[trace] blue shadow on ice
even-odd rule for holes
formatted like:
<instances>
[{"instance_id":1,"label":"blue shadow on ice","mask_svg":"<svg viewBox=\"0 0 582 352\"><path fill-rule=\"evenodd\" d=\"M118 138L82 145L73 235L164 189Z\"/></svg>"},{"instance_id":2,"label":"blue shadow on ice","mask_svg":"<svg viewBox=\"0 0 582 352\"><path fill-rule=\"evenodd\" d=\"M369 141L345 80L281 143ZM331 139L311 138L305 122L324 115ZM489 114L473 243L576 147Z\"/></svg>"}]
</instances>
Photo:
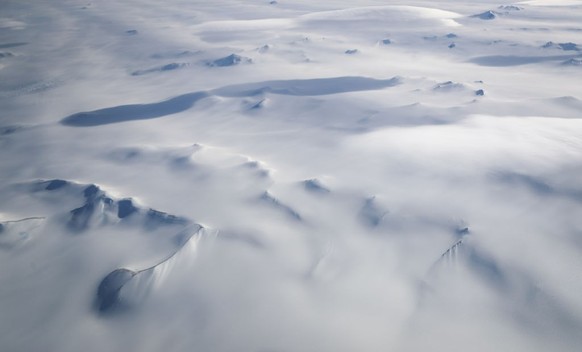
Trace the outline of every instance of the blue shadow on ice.
<instances>
[{"instance_id":1,"label":"blue shadow on ice","mask_svg":"<svg viewBox=\"0 0 582 352\"><path fill-rule=\"evenodd\" d=\"M579 55L568 55L546 56L516 56L510 55L506 56L502 55L495 55L493 56L483 56L474 58L468 61L474 63L481 66L498 67L502 67L517 66L538 63L552 61L568 60L574 58L579 57Z\"/></svg>"},{"instance_id":2,"label":"blue shadow on ice","mask_svg":"<svg viewBox=\"0 0 582 352\"><path fill-rule=\"evenodd\" d=\"M17 47L26 45L29 43L23 42L10 42L12 43L8 43L0 44L0 49L3 49Z\"/></svg>"},{"instance_id":3,"label":"blue shadow on ice","mask_svg":"<svg viewBox=\"0 0 582 352\"><path fill-rule=\"evenodd\" d=\"M278 80L228 86L214 90L211 94L227 97L246 97L264 93L268 93L280 95L299 96L311 96L328 95L360 91L373 90L377 90L397 85L401 82L398 78L394 78L383 80L354 76L356 77L343 77L297 80Z\"/></svg>"},{"instance_id":4,"label":"blue shadow on ice","mask_svg":"<svg viewBox=\"0 0 582 352\"><path fill-rule=\"evenodd\" d=\"M197 101L208 96L206 92L199 92L186 94L157 103L144 104L124 105L101 109L88 112L82 112L71 115L61 120L61 124L72 126L88 127L121 122L156 118L173 114L186 110L193 106Z\"/></svg>"},{"instance_id":5,"label":"blue shadow on ice","mask_svg":"<svg viewBox=\"0 0 582 352\"><path fill-rule=\"evenodd\" d=\"M70 126L87 127L137 120L152 119L178 113L189 109L198 101L209 96L236 97L248 97L266 93L281 95L300 96L308 96L327 95L351 92L381 89L399 84L400 80L396 78L381 80L363 77L337 77L329 78L298 80L278 80L228 86L220 88L207 92L203 91L184 94L161 102L146 104L123 105L86 112L82 112L71 115L61 120L61 124Z\"/></svg>"}]
</instances>

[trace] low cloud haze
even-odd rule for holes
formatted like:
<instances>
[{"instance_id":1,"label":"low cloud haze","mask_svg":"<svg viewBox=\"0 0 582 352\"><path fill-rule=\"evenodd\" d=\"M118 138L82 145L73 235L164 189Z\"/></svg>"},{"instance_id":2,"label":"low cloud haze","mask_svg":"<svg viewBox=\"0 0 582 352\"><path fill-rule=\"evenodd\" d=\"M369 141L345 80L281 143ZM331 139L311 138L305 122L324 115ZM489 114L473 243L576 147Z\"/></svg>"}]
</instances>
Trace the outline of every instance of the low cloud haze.
<instances>
[{"instance_id":1,"label":"low cloud haze","mask_svg":"<svg viewBox=\"0 0 582 352\"><path fill-rule=\"evenodd\" d=\"M582 4L576 1L528 1L513 5L485 1L437 2L325 1L311 4L280 1L246 3L236 0L210 2L173 0L162 4L153 1L97 2L5 3L0 14L0 229L0 350L5 351L356 351L577 351L582 343L582 255L582 133L580 80Z\"/></svg>"}]
</instances>

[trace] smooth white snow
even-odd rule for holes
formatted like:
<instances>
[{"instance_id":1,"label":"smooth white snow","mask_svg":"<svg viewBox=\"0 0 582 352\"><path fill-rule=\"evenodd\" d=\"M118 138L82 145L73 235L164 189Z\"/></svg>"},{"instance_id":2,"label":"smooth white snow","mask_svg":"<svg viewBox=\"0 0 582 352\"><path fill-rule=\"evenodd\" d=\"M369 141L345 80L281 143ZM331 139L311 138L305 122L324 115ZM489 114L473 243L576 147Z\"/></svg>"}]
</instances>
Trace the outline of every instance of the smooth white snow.
<instances>
[{"instance_id":1,"label":"smooth white snow","mask_svg":"<svg viewBox=\"0 0 582 352\"><path fill-rule=\"evenodd\" d=\"M582 14L580 1L528 1L510 4L484 1L331 1L306 2L276 1L97 1L56 0L51 2L9 1L0 4L0 350L5 351L410 351L579 351L582 325L582 239L582 68ZM490 21L473 16L494 13Z\"/></svg>"}]
</instances>

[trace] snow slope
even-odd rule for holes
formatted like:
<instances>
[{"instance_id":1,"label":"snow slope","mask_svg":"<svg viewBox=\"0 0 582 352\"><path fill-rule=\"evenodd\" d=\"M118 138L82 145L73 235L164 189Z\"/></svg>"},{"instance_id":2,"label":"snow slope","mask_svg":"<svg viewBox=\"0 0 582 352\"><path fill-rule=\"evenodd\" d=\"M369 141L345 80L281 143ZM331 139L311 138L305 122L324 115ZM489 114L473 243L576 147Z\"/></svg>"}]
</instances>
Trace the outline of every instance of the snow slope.
<instances>
[{"instance_id":1,"label":"snow slope","mask_svg":"<svg viewBox=\"0 0 582 352\"><path fill-rule=\"evenodd\" d=\"M73 0L38 2L25 0L0 3L0 350L5 351L442 351L578 351L582 341L582 270L582 88L582 1L526 1L515 3L476 1L239 1L142 0L85 2Z\"/></svg>"}]
</instances>

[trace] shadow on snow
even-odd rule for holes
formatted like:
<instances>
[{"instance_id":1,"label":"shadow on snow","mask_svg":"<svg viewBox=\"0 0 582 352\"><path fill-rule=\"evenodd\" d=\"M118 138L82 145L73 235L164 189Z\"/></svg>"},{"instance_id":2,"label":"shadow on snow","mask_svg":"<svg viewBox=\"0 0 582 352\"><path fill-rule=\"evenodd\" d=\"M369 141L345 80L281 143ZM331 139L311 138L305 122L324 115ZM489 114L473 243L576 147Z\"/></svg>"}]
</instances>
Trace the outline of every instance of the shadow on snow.
<instances>
[{"instance_id":1,"label":"shadow on snow","mask_svg":"<svg viewBox=\"0 0 582 352\"><path fill-rule=\"evenodd\" d=\"M86 127L131 121L157 118L185 111L195 105L197 101L210 96L235 97L249 97L265 93L294 96L308 96L327 95L351 92L381 89L399 84L399 78L380 80L363 77L336 77L329 78L298 80L278 80L228 86L209 91L203 91L184 94L164 101L146 104L123 105L86 112L82 112L71 115L61 120L61 124L69 126Z\"/></svg>"}]
</instances>

